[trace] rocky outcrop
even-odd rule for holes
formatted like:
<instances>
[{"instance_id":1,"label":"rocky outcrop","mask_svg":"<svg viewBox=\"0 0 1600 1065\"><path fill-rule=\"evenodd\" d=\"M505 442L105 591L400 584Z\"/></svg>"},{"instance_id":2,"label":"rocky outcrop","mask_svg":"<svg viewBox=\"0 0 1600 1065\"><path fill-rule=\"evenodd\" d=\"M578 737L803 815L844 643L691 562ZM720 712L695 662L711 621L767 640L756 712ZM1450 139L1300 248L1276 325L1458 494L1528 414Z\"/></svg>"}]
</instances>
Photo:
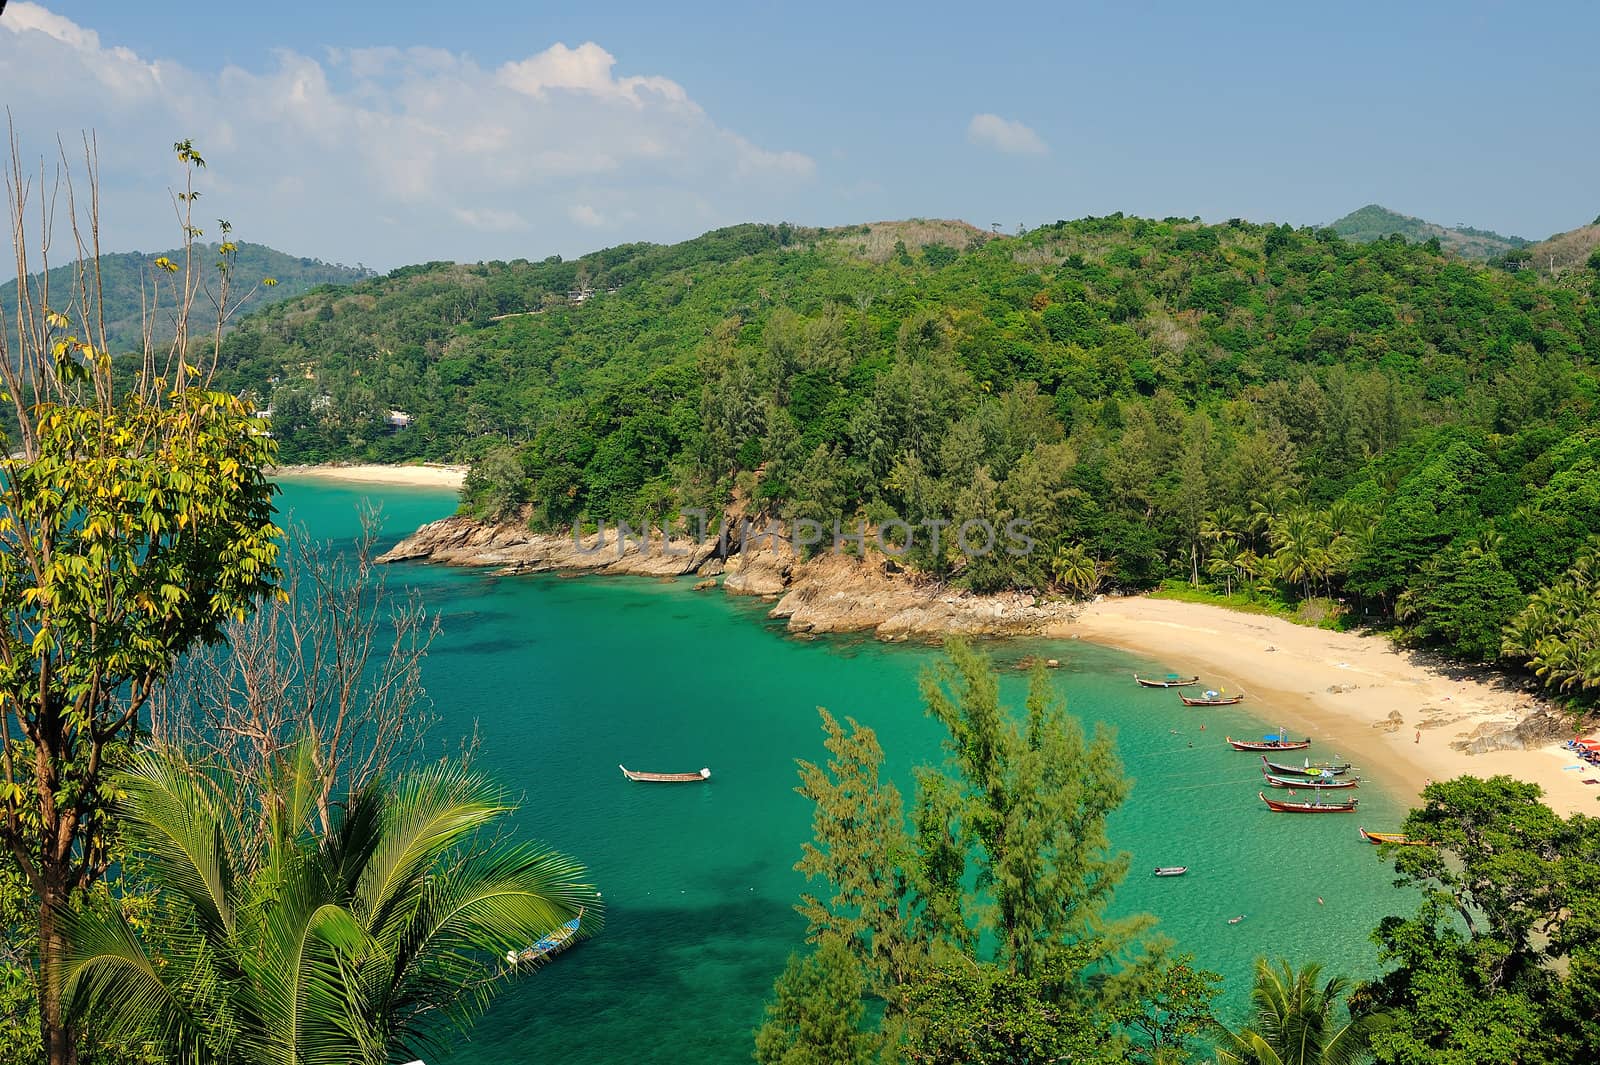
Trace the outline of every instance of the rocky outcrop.
<instances>
[{"instance_id":1,"label":"rocky outcrop","mask_svg":"<svg viewBox=\"0 0 1600 1065\"><path fill-rule=\"evenodd\" d=\"M1514 720L1488 721L1479 725L1465 738L1452 743L1452 747L1470 754L1479 754L1497 750L1516 750L1540 748L1558 740L1568 738L1573 734L1573 726L1570 718L1551 708L1539 706L1525 716Z\"/></svg>"},{"instance_id":2,"label":"rocky outcrop","mask_svg":"<svg viewBox=\"0 0 1600 1065\"><path fill-rule=\"evenodd\" d=\"M1032 635L1073 616L1070 606L1024 594L976 595L916 578L879 553L869 552L865 558L827 553L802 561L781 537L763 536L741 546L736 536L723 541L664 543L658 533L644 546L635 539L619 547L613 530L602 547L592 535L576 544L572 537L538 533L512 525L492 526L469 518L453 517L427 524L380 557L379 562L418 560L452 565L496 567L506 573L589 572L659 576L722 576L722 588L730 594L776 598L770 617L785 619L791 632L810 634L869 631L888 641L951 635L986 636Z\"/></svg>"},{"instance_id":3,"label":"rocky outcrop","mask_svg":"<svg viewBox=\"0 0 1600 1065\"><path fill-rule=\"evenodd\" d=\"M415 560L462 566L494 567L508 573L567 572L593 572L650 576L678 576L699 572L716 558L717 543L697 544L685 541L664 542L658 533L645 544L636 539L620 542L614 530L607 530L604 541L594 535L584 538L533 532L513 525L493 525L462 517L452 517L426 524L377 559L382 563Z\"/></svg>"}]
</instances>

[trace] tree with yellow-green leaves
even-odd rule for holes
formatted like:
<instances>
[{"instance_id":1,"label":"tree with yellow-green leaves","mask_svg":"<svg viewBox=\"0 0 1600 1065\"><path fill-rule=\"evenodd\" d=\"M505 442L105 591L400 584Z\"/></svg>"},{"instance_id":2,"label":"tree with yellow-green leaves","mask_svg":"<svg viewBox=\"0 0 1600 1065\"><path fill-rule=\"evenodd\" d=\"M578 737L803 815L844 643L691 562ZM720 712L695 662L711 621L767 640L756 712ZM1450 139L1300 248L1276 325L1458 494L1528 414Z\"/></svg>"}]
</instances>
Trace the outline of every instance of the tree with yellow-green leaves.
<instances>
[{"instance_id":1,"label":"tree with yellow-green leaves","mask_svg":"<svg viewBox=\"0 0 1600 1065\"><path fill-rule=\"evenodd\" d=\"M63 151L57 165L27 173L14 137L5 187L19 279L40 268L40 283L19 283L15 308L0 308L0 360L6 420L0 455L0 844L36 903L37 938L28 960L37 986L41 1053L49 1065L71 1065L78 1059L79 1034L63 1009L59 966L67 947L63 916L85 901L112 861L115 828L108 782L140 729L141 711L184 649L219 640L225 624L244 615L275 586L277 551L271 485L263 471L273 458L273 443L239 398L208 387L223 326L244 299L228 290L233 245L223 221L218 262L202 262L194 180L205 161L188 140L173 146L185 180L174 198L184 254L156 261L148 283L149 305L171 316L173 341L158 352L147 335L144 352L114 358L106 342L97 268L100 227L97 160L92 139L85 138L82 165L73 166ZM52 234L70 234L74 266L67 291L48 283ZM196 329L191 312L208 307L215 321Z\"/></svg>"}]
</instances>

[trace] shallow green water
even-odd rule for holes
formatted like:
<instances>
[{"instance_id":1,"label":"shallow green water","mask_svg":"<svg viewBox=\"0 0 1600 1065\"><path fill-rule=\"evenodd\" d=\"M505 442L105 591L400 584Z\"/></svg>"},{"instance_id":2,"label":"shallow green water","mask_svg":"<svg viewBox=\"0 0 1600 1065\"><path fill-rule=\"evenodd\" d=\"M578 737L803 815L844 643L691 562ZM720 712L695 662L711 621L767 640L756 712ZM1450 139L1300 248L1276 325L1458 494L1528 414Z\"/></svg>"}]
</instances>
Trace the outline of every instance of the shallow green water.
<instances>
[{"instance_id":1,"label":"shallow green water","mask_svg":"<svg viewBox=\"0 0 1600 1065\"><path fill-rule=\"evenodd\" d=\"M747 1060L765 994L804 929L791 907L802 882L791 868L809 831L809 808L795 792L794 758L823 756L817 705L875 728L903 790L912 765L938 758L938 728L921 711L915 679L936 652L861 639L795 640L764 618L764 604L638 578L500 578L484 572L404 565L390 579L418 587L444 623L425 676L446 737L482 729L484 766L525 793L520 829L586 861L609 906L605 930L503 997L449 1061L455 1065L545 1061L595 1063ZM1074 641L989 647L1002 665L1042 649L1064 663L1052 676L1074 714L1115 728L1122 760L1138 783L1112 825L1113 842L1132 853L1134 872L1118 893L1118 909L1154 912L1164 933L1228 978L1224 1012L1242 1010L1255 956L1323 961L1331 971L1365 975L1377 964L1367 935L1382 915L1411 908L1356 827L1392 828L1404 809L1377 787L1362 787L1359 814L1304 817L1270 814L1258 800L1259 761L1225 747L1223 735L1259 735L1265 726L1248 712L1184 710L1172 693L1134 687L1129 673L1161 664ZM381 501L391 539L454 508L453 494L419 490L338 488L296 482L282 500L319 537L350 537L362 495ZM679 787L630 784L617 763L650 770L714 770L709 784ZM1011 672L1002 693L1020 705L1026 676ZM1155 879L1151 866L1190 865L1183 878Z\"/></svg>"}]
</instances>

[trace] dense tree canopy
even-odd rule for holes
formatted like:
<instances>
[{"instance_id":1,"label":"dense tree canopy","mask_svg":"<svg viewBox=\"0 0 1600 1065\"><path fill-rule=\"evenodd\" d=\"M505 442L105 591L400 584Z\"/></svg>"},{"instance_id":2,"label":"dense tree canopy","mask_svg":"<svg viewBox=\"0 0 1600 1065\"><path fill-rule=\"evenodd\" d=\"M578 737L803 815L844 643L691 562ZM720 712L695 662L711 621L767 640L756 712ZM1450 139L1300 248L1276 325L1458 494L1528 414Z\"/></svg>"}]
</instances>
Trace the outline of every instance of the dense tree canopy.
<instances>
[{"instance_id":1,"label":"dense tree canopy","mask_svg":"<svg viewBox=\"0 0 1600 1065\"><path fill-rule=\"evenodd\" d=\"M1346 598L1351 608L1398 618L1413 636L1474 660L1500 656L1499 629L1544 585L1561 577L1600 526L1600 434L1593 429L1600 316L1594 285L1481 266L1396 238L1350 244L1331 231L1112 216L1051 224L1014 239L932 222L826 230L741 225L671 247L631 244L570 261L422 265L292 300L249 317L224 344L225 380L269 403L284 458L482 458L464 499L476 513L558 527L582 519L662 519L689 505L719 513L738 496L775 515L856 521L1025 520L1038 546L1025 555L985 554L921 536L907 558L922 573L979 590L1146 588L1168 577L1251 594ZM388 425L394 408L413 416L408 428Z\"/></svg>"}]
</instances>

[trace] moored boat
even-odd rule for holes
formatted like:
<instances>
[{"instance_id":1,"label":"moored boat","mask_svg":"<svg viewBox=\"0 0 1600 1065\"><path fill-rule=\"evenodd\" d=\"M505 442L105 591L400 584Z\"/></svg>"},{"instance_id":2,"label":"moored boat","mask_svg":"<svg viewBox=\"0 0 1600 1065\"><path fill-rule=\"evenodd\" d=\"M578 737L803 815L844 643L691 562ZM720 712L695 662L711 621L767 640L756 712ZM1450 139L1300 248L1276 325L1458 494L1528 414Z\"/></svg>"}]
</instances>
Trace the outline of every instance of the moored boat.
<instances>
[{"instance_id":1,"label":"moored boat","mask_svg":"<svg viewBox=\"0 0 1600 1065\"><path fill-rule=\"evenodd\" d=\"M576 941L581 922L582 910L579 915L559 926L530 946L518 951L507 951L506 961L511 967L537 963L560 953L569 947Z\"/></svg>"},{"instance_id":2,"label":"moored boat","mask_svg":"<svg viewBox=\"0 0 1600 1065\"><path fill-rule=\"evenodd\" d=\"M1157 877L1172 877L1181 876L1187 873L1189 867L1183 866L1175 866L1173 867L1156 867L1153 875Z\"/></svg>"},{"instance_id":3,"label":"moored boat","mask_svg":"<svg viewBox=\"0 0 1600 1065\"><path fill-rule=\"evenodd\" d=\"M1363 828L1358 828L1359 833L1364 840L1375 845L1381 845L1386 844L1400 846L1431 846L1432 844L1426 841L1411 840L1407 835L1400 833L1369 832Z\"/></svg>"},{"instance_id":4,"label":"moored boat","mask_svg":"<svg viewBox=\"0 0 1600 1065\"><path fill-rule=\"evenodd\" d=\"M1311 802L1292 802L1270 799L1262 792L1258 792L1258 796L1272 812L1305 813L1320 813L1353 812L1359 804L1359 800L1353 799L1339 803L1323 803L1319 800Z\"/></svg>"},{"instance_id":5,"label":"moored boat","mask_svg":"<svg viewBox=\"0 0 1600 1065\"><path fill-rule=\"evenodd\" d=\"M1165 678L1152 678L1142 677L1135 672L1134 679L1140 686L1151 688L1176 688L1198 684L1199 680L1198 675L1185 678L1175 674L1170 674Z\"/></svg>"},{"instance_id":6,"label":"moored boat","mask_svg":"<svg viewBox=\"0 0 1600 1065\"><path fill-rule=\"evenodd\" d=\"M1354 767L1351 763L1337 763L1327 762L1313 763L1308 760L1301 766L1272 762L1263 755L1262 760L1266 768L1277 775L1294 776L1318 776L1329 774L1337 776L1342 775Z\"/></svg>"},{"instance_id":7,"label":"moored boat","mask_svg":"<svg viewBox=\"0 0 1600 1065\"><path fill-rule=\"evenodd\" d=\"M683 773L662 773L635 771L629 770L624 766L618 765L626 778L632 781L649 782L699 782L709 779L711 772L708 768L702 768L699 772Z\"/></svg>"},{"instance_id":8,"label":"moored boat","mask_svg":"<svg viewBox=\"0 0 1600 1065\"><path fill-rule=\"evenodd\" d=\"M1235 705L1242 702L1246 696L1242 693L1227 697L1222 696L1218 693L1208 692L1203 697L1197 698L1189 697L1180 693L1179 698L1185 706L1194 707L1215 707Z\"/></svg>"},{"instance_id":9,"label":"moored boat","mask_svg":"<svg viewBox=\"0 0 1600 1065\"><path fill-rule=\"evenodd\" d=\"M1259 752L1304 749L1309 747L1312 741L1308 738L1303 740L1291 740L1283 738L1280 734L1257 741L1233 740L1230 735L1225 739L1234 750Z\"/></svg>"},{"instance_id":10,"label":"moored boat","mask_svg":"<svg viewBox=\"0 0 1600 1065\"><path fill-rule=\"evenodd\" d=\"M1338 779L1332 776L1304 778L1287 778L1278 776L1264 770L1264 777L1272 787L1278 788L1295 789L1302 788L1319 790L1358 788L1360 778Z\"/></svg>"}]
</instances>

